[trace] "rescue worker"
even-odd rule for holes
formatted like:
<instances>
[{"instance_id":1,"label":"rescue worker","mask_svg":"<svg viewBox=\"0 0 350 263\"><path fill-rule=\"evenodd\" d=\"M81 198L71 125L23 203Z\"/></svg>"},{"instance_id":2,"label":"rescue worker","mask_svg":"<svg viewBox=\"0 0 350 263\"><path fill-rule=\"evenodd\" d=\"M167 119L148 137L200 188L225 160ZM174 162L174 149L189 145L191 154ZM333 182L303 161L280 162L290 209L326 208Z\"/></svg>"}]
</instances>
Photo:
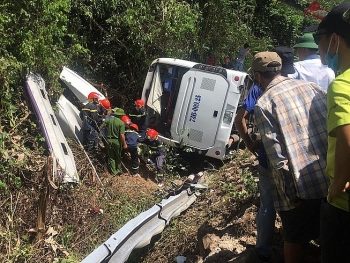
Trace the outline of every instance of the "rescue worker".
<instances>
[{"instance_id":1,"label":"rescue worker","mask_svg":"<svg viewBox=\"0 0 350 263\"><path fill-rule=\"evenodd\" d=\"M126 128L129 128L130 124L132 123L130 118L126 115L125 115L121 117L121 119L124 123Z\"/></svg>"},{"instance_id":2,"label":"rescue worker","mask_svg":"<svg viewBox=\"0 0 350 263\"><path fill-rule=\"evenodd\" d=\"M98 126L102 123L103 119L99 115L99 108L98 103L99 105L98 97L99 99L99 94L95 92L91 92L88 96L88 104L84 105L80 113L80 117L83 122L82 126L83 132L83 144L86 149L89 150L93 149L98 150L99 146L99 136L98 138L99 131Z\"/></svg>"},{"instance_id":3,"label":"rescue worker","mask_svg":"<svg viewBox=\"0 0 350 263\"><path fill-rule=\"evenodd\" d=\"M125 138L127 146L127 150L130 154L132 165L132 169L131 174L135 177L140 177L139 172L139 163L138 144L140 136L138 132L138 125L130 122L128 124L124 122L126 127L125 134Z\"/></svg>"},{"instance_id":4,"label":"rescue worker","mask_svg":"<svg viewBox=\"0 0 350 263\"><path fill-rule=\"evenodd\" d=\"M110 102L106 97L105 99L99 100L100 110L100 115L104 116L103 117L108 115L108 111L110 110L111 106Z\"/></svg>"},{"instance_id":5,"label":"rescue worker","mask_svg":"<svg viewBox=\"0 0 350 263\"><path fill-rule=\"evenodd\" d=\"M145 138L146 128L146 112L144 106L145 104L143 100L139 99L135 101L135 107L131 112L129 115L132 123L136 123L139 128L140 140L141 143Z\"/></svg>"},{"instance_id":6,"label":"rescue worker","mask_svg":"<svg viewBox=\"0 0 350 263\"><path fill-rule=\"evenodd\" d=\"M114 118L113 111L110 106L106 111L105 113L104 120L104 121L110 118ZM104 138L104 143L107 136L107 131L106 127L105 127L101 129L100 135Z\"/></svg>"},{"instance_id":7,"label":"rescue worker","mask_svg":"<svg viewBox=\"0 0 350 263\"><path fill-rule=\"evenodd\" d=\"M101 126L101 128L107 127L107 142L106 149L107 147L108 164L110 172L113 176L122 174L122 164L121 157L122 149L127 149L125 138L125 126L123 122L120 118L125 115L124 110L119 108L115 108L111 111L115 118L107 118Z\"/></svg>"},{"instance_id":8,"label":"rescue worker","mask_svg":"<svg viewBox=\"0 0 350 263\"><path fill-rule=\"evenodd\" d=\"M150 164L154 164L154 160L156 162L157 170L157 176L158 186L161 187L164 185L163 165L166 154L166 149L165 147L158 137L158 135L159 135L157 131L153 129L148 129L146 133L146 136L144 142L148 147L149 149L149 159L147 163Z\"/></svg>"}]
</instances>

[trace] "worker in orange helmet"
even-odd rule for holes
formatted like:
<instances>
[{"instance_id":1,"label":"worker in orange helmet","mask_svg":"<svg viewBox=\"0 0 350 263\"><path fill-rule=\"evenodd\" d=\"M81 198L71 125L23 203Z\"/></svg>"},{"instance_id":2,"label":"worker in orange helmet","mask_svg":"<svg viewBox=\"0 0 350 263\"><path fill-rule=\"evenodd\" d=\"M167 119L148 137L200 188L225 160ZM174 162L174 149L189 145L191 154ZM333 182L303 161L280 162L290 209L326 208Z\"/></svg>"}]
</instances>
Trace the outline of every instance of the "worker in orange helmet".
<instances>
[{"instance_id":1,"label":"worker in orange helmet","mask_svg":"<svg viewBox=\"0 0 350 263\"><path fill-rule=\"evenodd\" d=\"M99 115L99 109L98 104L99 104L98 100L100 96L97 92L92 92L88 94L87 100L88 98L88 104L84 105L80 113L80 116L83 122L82 126L83 132L83 144L86 149L89 150L93 149L98 150L99 148L99 139L98 135L99 131L99 126L103 120Z\"/></svg>"},{"instance_id":2,"label":"worker in orange helmet","mask_svg":"<svg viewBox=\"0 0 350 263\"><path fill-rule=\"evenodd\" d=\"M138 128L137 124L131 123L130 119L126 116L123 116L122 119L124 122L126 127L125 134L125 138L127 146L127 150L130 154L132 165L132 169L131 174L135 177L140 177L139 172L139 162L138 145L140 136L138 132Z\"/></svg>"},{"instance_id":3,"label":"worker in orange helmet","mask_svg":"<svg viewBox=\"0 0 350 263\"><path fill-rule=\"evenodd\" d=\"M127 129L128 127L129 129L129 125L132 123L130 118L126 115L125 115L121 117L121 119L124 123Z\"/></svg>"},{"instance_id":4,"label":"worker in orange helmet","mask_svg":"<svg viewBox=\"0 0 350 263\"><path fill-rule=\"evenodd\" d=\"M107 111L111 108L111 104L109 100L106 98L99 100L99 105L102 107L103 111Z\"/></svg>"},{"instance_id":5,"label":"worker in orange helmet","mask_svg":"<svg viewBox=\"0 0 350 263\"><path fill-rule=\"evenodd\" d=\"M163 165L166 155L166 149L162 142L160 140L158 136L159 135L157 131L153 129L148 129L146 133L146 136L144 142L148 147L149 149L149 159L147 163L149 165L154 165L154 161L156 162L157 168L157 176L158 186L161 187L164 185L164 178Z\"/></svg>"},{"instance_id":6,"label":"worker in orange helmet","mask_svg":"<svg viewBox=\"0 0 350 263\"><path fill-rule=\"evenodd\" d=\"M100 116L104 118L104 121L110 118L114 118L114 115L112 114L112 110L110 101L107 98L99 100L100 110ZM106 143L107 130L105 126L104 128L102 128L100 133L103 139L104 143Z\"/></svg>"},{"instance_id":7,"label":"worker in orange helmet","mask_svg":"<svg viewBox=\"0 0 350 263\"><path fill-rule=\"evenodd\" d=\"M139 99L134 102L135 106L135 107L131 112L129 115L132 123L134 123L138 125L140 137L140 142L141 142L145 139L146 127L147 129L146 122L146 116L147 118L145 107L145 103L143 100Z\"/></svg>"}]
</instances>

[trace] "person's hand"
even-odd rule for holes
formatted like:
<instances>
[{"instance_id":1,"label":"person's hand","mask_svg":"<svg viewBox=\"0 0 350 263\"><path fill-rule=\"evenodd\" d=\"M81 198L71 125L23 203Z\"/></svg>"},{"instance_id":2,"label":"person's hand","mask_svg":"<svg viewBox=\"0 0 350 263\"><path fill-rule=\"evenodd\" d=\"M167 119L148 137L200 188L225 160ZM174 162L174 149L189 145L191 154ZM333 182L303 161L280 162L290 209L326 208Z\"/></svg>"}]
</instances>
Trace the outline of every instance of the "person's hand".
<instances>
[{"instance_id":1,"label":"person's hand","mask_svg":"<svg viewBox=\"0 0 350 263\"><path fill-rule=\"evenodd\" d=\"M124 143L123 148L123 149L127 149L128 148L126 143L125 145Z\"/></svg>"},{"instance_id":2,"label":"person's hand","mask_svg":"<svg viewBox=\"0 0 350 263\"><path fill-rule=\"evenodd\" d=\"M347 182L344 187L340 186L339 187L335 185L332 183L329 188L328 198L327 196L327 198L328 202L332 202L333 198L342 193L347 192L345 191L350 190L350 182Z\"/></svg>"}]
</instances>

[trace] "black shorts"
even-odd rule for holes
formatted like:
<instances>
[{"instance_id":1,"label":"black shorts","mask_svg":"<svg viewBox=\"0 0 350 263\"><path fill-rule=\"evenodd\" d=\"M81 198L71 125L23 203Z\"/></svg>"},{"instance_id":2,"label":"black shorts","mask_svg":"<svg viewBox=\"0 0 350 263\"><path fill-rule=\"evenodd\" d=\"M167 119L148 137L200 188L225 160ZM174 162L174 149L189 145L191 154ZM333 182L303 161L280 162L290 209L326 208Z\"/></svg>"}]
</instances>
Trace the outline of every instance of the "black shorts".
<instances>
[{"instance_id":1,"label":"black shorts","mask_svg":"<svg viewBox=\"0 0 350 263\"><path fill-rule=\"evenodd\" d=\"M291 243L306 243L312 240L319 238L320 228L320 210L322 198L318 199L300 199L301 204L300 206L291 210L285 211L278 211L282 221L283 235L284 241Z\"/></svg>"}]
</instances>

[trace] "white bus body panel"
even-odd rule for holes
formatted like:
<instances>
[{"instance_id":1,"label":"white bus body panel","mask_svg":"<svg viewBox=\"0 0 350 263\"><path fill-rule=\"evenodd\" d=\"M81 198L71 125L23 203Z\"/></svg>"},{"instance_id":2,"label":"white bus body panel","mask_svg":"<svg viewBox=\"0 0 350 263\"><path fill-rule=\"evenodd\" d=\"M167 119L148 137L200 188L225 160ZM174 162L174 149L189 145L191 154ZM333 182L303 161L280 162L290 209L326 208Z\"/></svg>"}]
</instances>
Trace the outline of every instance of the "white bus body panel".
<instances>
[{"instance_id":1,"label":"white bus body panel","mask_svg":"<svg viewBox=\"0 0 350 263\"><path fill-rule=\"evenodd\" d=\"M99 100L104 99L106 98L103 94L87 81L75 72L67 67L63 67L63 69L60 74L60 78L70 89L78 99L81 103L85 104L88 102L87 98L90 92L95 92L99 94Z\"/></svg>"}]
</instances>

